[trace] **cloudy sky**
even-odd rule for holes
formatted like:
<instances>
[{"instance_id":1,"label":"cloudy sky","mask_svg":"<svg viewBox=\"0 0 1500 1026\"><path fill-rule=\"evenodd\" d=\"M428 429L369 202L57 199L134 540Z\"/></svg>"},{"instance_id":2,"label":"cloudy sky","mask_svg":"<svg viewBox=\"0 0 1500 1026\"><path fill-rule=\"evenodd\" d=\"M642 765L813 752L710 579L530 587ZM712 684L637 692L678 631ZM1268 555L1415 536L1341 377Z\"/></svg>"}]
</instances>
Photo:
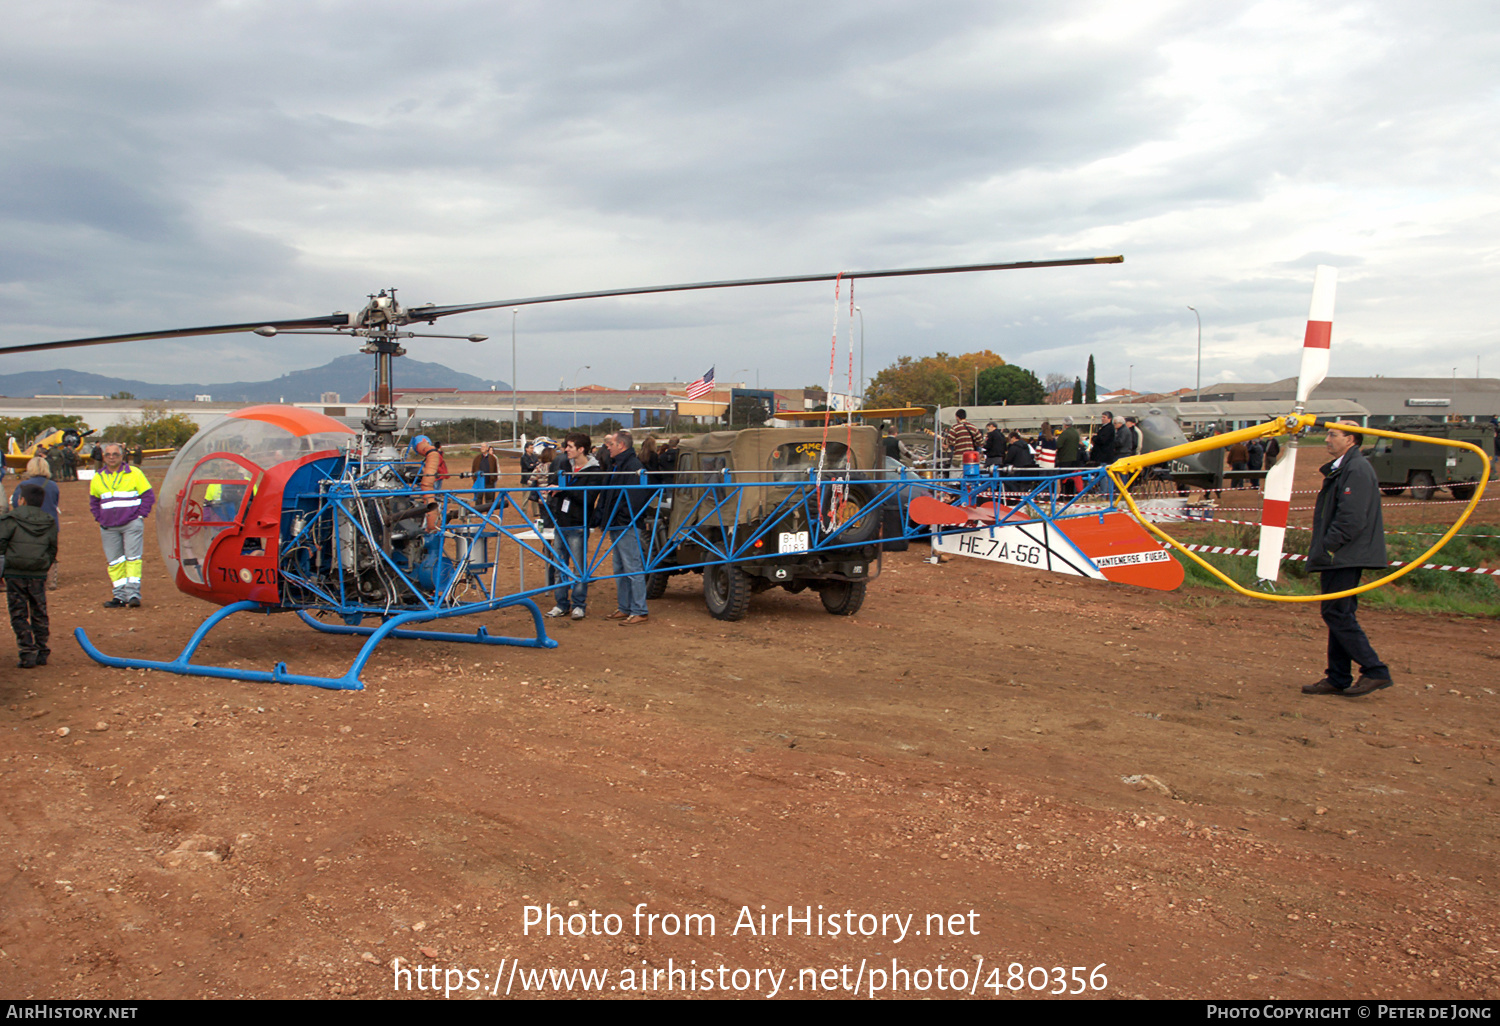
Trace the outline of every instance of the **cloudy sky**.
<instances>
[{"instance_id":1,"label":"cloudy sky","mask_svg":"<svg viewBox=\"0 0 1500 1026\"><path fill-rule=\"evenodd\" d=\"M632 285L857 269L1124 254L1125 264L860 283L867 376L900 356L990 348L1038 373L1080 374L1092 352L1103 386L1165 389L1194 384L1196 327L1190 304L1202 312L1203 380L1267 381L1293 374L1316 263L1340 268L1332 374L1441 375L1498 375L1500 8L1486 2L1126 2L594 3L402 2L51 2L9 8L7 58L0 66L0 283L7 312L0 344L357 309L369 291L394 284L405 302L463 303ZM791 387L826 381L835 308L831 286L805 285L523 308L517 316L520 388L691 378L715 364L720 379ZM352 351L347 340L252 337L156 342L0 359L0 372L47 369L68 358L99 372L169 382L268 378ZM490 333L491 343L412 341L410 354L490 378L510 379L512 313L503 310L452 318L434 330Z\"/></svg>"}]
</instances>

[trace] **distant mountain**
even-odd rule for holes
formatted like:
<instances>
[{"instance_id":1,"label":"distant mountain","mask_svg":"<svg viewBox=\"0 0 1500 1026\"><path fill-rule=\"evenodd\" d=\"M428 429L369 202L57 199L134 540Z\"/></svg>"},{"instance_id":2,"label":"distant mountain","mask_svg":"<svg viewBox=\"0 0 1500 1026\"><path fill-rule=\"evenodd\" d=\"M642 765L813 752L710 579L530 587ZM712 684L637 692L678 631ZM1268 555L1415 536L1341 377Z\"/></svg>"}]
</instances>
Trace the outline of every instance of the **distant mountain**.
<instances>
[{"instance_id":1,"label":"distant mountain","mask_svg":"<svg viewBox=\"0 0 1500 1026\"><path fill-rule=\"evenodd\" d=\"M27 397L39 394L57 394L60 382L64 394L108 396L123 390L142 400L190 400L205 393L217 401L254 403L269 402L318 402L323 392L337 392L344 403L354 404L372 388L372 362L367 355L354 354L342 356L321 367L292 372L270 381L166 385L104 376L70 368L0 375L0 395ZM401 388L446 387L469 391L510 391L509 382L485 380L441 365L402 358L397 365L397 381Z\"/></svg>"}]
</instances>

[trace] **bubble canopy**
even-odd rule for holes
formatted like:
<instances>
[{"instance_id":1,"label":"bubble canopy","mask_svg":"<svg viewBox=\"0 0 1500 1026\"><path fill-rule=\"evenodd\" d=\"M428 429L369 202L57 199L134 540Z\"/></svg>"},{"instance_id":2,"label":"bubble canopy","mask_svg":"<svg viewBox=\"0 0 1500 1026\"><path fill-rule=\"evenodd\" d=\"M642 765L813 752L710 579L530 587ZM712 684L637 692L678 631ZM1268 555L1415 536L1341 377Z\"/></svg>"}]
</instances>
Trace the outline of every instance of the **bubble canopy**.
<instances>
[{"instance_id":1,"label":"bubble canopy","mask_svg":"<svg viewBox=\"0 0 1500 1026\"><path fill-rule=\"evenodd\" d=\"M322 413L291 406L269 404L242 409L214 421L197 432L176 455L165 476L156 504L157 534L163 557L174 577L178 568L173 557L179 495L185 494L192 472L205 458L215 454L231 454L264 471L279 464L316 452L339 450L357 438L353 429ZM228 460L214 460L203 469L217 478L239 464ZM231 477L244 477L243 469L227 474Z\"/></svg>"}]
</instances>

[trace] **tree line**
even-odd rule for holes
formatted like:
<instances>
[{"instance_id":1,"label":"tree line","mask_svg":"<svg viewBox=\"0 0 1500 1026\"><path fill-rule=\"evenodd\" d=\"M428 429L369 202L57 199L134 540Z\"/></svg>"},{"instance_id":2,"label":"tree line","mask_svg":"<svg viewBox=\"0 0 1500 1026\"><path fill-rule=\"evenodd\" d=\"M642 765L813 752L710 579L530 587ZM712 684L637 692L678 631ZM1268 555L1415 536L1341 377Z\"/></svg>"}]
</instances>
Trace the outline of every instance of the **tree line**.
<instances>
[{"instance_id":1,"label":"tree line","mask_svg":"<svg viewBox=\"0 0 1500 1026\"><path fill-rule=\"evenodd\" d=\"M1034 371L1008 362L988 349L954 356L943 352L920 358L904 356L872 377L864 396L865 408L959 406L1037 405L1072 384L1072 403L1095 402L1097 395L1092 354L1084 378L1053 372L1040 379Z\"/></svg>"}]
</instances>

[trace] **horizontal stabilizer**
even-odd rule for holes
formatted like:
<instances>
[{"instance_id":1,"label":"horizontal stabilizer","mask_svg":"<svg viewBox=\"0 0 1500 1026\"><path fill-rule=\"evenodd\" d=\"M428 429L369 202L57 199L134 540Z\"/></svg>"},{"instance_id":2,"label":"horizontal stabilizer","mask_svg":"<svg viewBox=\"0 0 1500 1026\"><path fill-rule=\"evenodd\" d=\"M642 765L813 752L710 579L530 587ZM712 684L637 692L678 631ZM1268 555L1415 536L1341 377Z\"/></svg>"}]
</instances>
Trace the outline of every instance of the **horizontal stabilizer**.
<instances>
[{"instance_id":1,"label":"horizontal stabilizer","mask_svg":"<svg viewBox=\"0 0 1500 1026\"><path fill-rule=\"evenodd\" d=\"M1112 513L1055 521L1034 521L939 536L934 550L1073 576L1079 576L1160 590L1175 590L1185 579L1182 565L1125 512Z\"/></svg>"}]
</instances>

